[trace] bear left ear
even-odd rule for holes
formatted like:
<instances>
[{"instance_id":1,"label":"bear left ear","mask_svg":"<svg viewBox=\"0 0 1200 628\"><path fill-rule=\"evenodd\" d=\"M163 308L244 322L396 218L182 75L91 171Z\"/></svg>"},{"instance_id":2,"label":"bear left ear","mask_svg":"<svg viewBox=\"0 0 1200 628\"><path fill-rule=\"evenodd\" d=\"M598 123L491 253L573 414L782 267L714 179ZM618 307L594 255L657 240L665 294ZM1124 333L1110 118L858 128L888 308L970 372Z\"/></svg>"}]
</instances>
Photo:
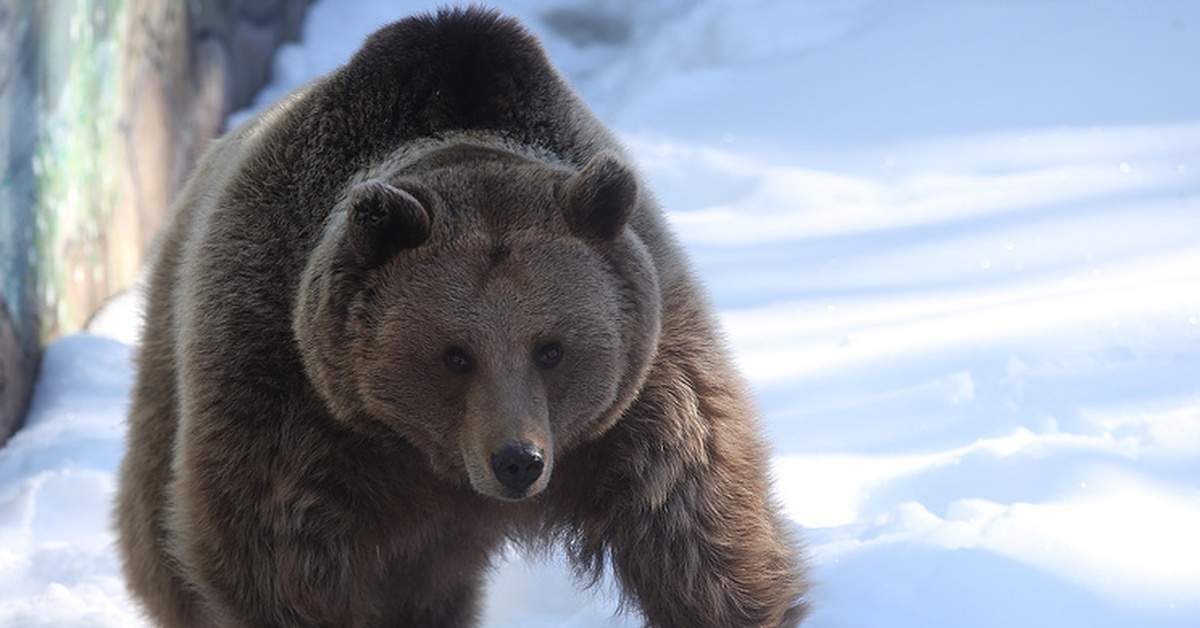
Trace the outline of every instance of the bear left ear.
<instances>
[{"instance_id":1,"label":"bear left ear","mask_svg":"<svg viewBox=\"0 0 1200 628\"><path fill-rule=\"evenodd\" d=\"M425 242L430 233L431 219L428 211L420 201L407 191L377 180L372 180L358 185L351 190L349 197L349 241L351 249L360 262L368 268L378 266L400 250L415 248Z\"/></svg>"},{"instance_id":2,"label":"bear left ear","mask_svg":"<svg viewBox=\"0 0 1200 628\"><path fill-rule=\"evenodd\" d=\"M632 215L638 200L638 186L636 177L632 171L614 155L608 152L601 152L590 160L583 170L572 178L567 187L567 217L573 232L586 240L604 242L609 241L619 235Z\"/></svg>"}]
</instances>

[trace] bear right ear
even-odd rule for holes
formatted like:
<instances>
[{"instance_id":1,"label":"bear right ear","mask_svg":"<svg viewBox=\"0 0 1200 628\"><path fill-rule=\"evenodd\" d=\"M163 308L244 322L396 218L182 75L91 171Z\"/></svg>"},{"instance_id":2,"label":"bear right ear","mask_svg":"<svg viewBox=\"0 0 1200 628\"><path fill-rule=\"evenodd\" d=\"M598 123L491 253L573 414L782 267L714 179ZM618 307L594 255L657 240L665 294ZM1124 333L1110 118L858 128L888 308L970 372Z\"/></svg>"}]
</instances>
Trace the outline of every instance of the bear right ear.
<instances>
[{"instance_id":1,"label":"bear right ear","mask_svg":"<svg viewBox=\"0 0 1200 628\"><path fill-rule=\"evenodd\" d=\"M568 220L574 233L586 240L605 242L612 240L621 233L631 216L638 201L638 186L636 177L632 171L614 155L608 152L601 152L590 160L578 174L567 184L567 208Z\"/></svg>"},{"instance_id":2,"label":"bear right ear","mask_svg":"<svg viewBox=\"0 0 1200 628\"><path fill-rule=\"evenodd\" d=\"M358 185L351 190L349 197L349 241L351 249L357 259L368 268L379 266L397 252L417 247L426 241L430 233L431 219L428 211L420 201L408 192L378 180L372 180Z\"/></svg>"}]
</instances>

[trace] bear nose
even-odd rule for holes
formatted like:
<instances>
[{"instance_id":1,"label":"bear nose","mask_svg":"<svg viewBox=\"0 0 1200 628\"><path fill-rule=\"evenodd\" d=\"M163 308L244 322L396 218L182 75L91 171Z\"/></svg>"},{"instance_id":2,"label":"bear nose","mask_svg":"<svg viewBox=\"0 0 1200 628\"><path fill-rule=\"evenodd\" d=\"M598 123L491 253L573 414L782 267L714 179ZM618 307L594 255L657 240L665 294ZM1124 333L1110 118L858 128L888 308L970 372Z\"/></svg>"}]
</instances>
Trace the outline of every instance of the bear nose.
<instances>
[{"instance_id":1,"label":"bear nose","mask_svg":"<svg viewBox=\"0 0 1200 628\"><path fill-rule=\"evenodd\" d=\"M491 454L491 463L496 478L502 485L516 493L522 493L541 476L544 468L544 459L543 452L530 444L511 444L506 446L497 453Z\"/></svg>"}]
</instances>

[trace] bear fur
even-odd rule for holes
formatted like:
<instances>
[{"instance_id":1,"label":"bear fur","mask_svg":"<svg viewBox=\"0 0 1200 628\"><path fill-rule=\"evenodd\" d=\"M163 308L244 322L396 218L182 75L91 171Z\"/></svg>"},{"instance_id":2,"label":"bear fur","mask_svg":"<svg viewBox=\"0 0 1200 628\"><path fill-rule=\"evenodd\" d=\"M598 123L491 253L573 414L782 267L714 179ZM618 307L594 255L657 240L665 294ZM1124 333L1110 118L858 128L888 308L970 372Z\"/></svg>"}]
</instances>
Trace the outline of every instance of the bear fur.
<instances>
[{"instance_id":1,"label":"bear fur","mask_svg":"<svg viewBox=\"0 0 1200 628\"><path fill-rule=\"evenodd\" d=\"M477 621L482 584L492 556L509 540L537 546L561 542L585 577L612 568L627 599L657 628L795 627L805 614L807 585L799 550L770 495L768 454L758 431L752 399L729 357L703 292L621 147L549 65L538 43L513 20L470 8L405 19L375 32L347 65L290 95L214 144L181 194L151 270L146 317L117 506L119 542L129 587L154 621L163 626L473 626Z\"/></svg>"}]
</instances>

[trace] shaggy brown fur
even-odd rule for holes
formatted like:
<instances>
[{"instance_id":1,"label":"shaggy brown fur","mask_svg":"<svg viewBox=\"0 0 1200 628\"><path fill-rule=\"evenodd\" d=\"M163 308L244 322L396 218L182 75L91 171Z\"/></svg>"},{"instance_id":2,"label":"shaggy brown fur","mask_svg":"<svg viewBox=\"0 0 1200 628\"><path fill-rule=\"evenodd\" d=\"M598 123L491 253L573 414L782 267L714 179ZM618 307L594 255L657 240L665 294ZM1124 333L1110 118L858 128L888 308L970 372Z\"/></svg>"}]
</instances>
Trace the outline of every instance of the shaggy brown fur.
<instances>
[{"instance_id":1,"label":"shaggy brown fur","mask_svg":"<svg viewBox=\"0 0 1200 628\"><path fill-rule=\"evenodd\" d=\"M471 9L410 19L385 27L343 68L295 93L234 131L211 150L183 192L153 268L117 512L127 582L153 618L163 626L474 626L482 580L491 555L506 539L565 543L584 574L611 567L651 627L794 627L804 615L806 585L797 548L770 497L767 454L757 432L753 403L727 355L705 298L619 145L549 66L538 44L513 21Z\"/></svg>"}]
</instances>

